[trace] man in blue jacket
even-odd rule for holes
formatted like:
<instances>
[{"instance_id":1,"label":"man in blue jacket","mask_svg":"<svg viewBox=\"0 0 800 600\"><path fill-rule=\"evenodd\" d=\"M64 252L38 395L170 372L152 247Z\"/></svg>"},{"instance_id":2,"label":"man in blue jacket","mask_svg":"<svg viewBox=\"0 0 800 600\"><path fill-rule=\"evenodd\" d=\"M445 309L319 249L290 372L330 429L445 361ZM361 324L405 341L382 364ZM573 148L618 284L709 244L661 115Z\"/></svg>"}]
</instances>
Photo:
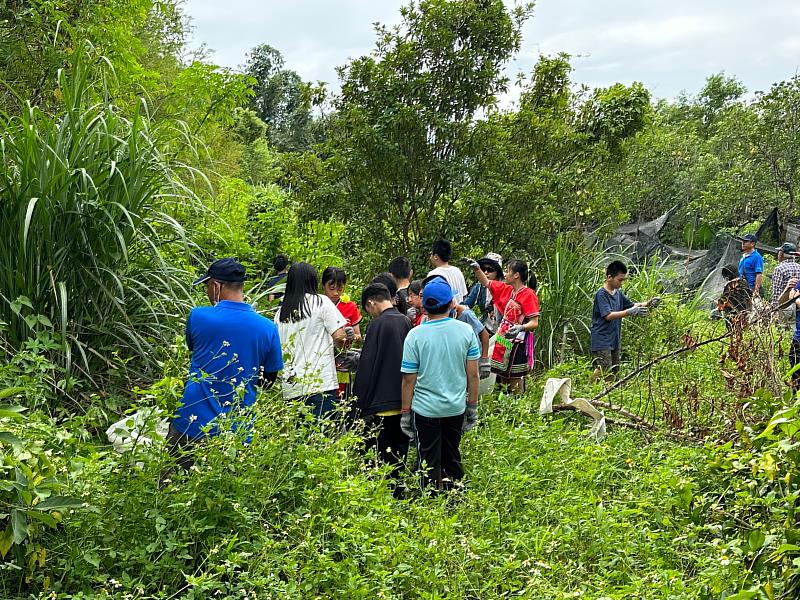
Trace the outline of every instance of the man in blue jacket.
<instances>
[{"instance_id":1,"label":"man in blue jacket","mask_svg":"<svg viewBox=\"0 0 800 600\"><path fill-rule=\"evenodd\" d=\"M194 284L204 283L211 306L196 307L190 312L186 326L187 345L192 354L190 369L181 404L170 426L167 441L171 454L176 455L178 449L188 449L206 436L217 434L219 430L215 421L219 416L250 407L256 401L257 387L272 384L283 367L282 350L276 326L268 319L258 314L249 303L244 302L243 289L246 276L245 268L233 258L224 258L213 263L204 275L196 280ZM193 463L191 455L182 455L177 462L186 469ZM237 424L235 418L231 428L236 429Z\"/></svg>"}]
</instances>

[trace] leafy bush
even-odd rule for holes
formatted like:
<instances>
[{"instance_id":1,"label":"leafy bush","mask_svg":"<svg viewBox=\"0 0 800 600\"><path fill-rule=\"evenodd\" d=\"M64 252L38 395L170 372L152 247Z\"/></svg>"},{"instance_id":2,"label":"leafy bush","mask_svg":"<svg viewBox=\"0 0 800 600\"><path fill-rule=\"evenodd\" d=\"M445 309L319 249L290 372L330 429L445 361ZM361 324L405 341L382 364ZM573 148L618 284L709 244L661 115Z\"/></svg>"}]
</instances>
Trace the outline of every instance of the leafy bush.
<instances>
[{"instance_id":1,"label":"leafy bush","mask_svg":"<svg viewBox=\"0 0 800 600\"><path fill-rule=\"evenodd\" d=\"M787 393L784 399L788 404L778 410L766 424L753 429L740 425L737 438L711 450L708 484L703 489L702 518L716 526L717 536L709 543L725 553L718 567L730 583L728 590L736 593L728 597L736 600L797 598L800 593L800 530L797 519L797 504L800 497L800 402Z\"/></svg>"},{"instance_id":2,"label":"leafy bush","mask_svg":"<svg viewBox=\"0 0 800 600\"><path fill-rule=\"evenodd\" d=\"M70 67L60 72L58 90L62 103L60 115L50 115L29 104L20 116L0 116L0 193L3 197L0 210L0 319L8 323L6 334L11 345L18 349L31 333L29 325L13 304L19 297L27 298L34 312L47 318L59 332L62 349L60 361L69 371L74 361L89 374L106 363L102 356L117 351L137 358L139 365L153 364L154 341L173 328L176 309L188 303L187 273L167 262L162 255L186 253L190 244L182 227L165 210L169 203L193 203L193 196L187 191L158 143L158 131L151 127L144 103L130 119L121 115L112 104L103 99L103 86L111 84L112 73L106 73L108 80L92 81L89 63L96 58L86 46L75 52Z\"/></svg>"}]
</instances>

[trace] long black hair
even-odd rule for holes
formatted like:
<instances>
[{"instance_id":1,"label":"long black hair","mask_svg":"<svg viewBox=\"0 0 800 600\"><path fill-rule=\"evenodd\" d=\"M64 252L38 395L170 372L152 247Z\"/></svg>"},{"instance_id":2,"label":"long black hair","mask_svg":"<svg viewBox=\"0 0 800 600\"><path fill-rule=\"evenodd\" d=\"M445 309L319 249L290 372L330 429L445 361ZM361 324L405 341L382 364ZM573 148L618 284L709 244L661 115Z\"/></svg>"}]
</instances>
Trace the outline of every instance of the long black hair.
<instances>
[{"instance_id":1,"label":"long black hair","mask_svg":"<svg viewBox=\"0 0 800 600\"><path fill-rule=\"evenodd\" d=\"M312 310L319 301L318 295L318 273L313 265L303 262L296 262L290 267L286 279L286 286L281 305L279 320L284 323L292 321L299 321L310 316ZM315 298L313 305L306 299L306 294L313 294Z\"/></svg>"}]
</instances>

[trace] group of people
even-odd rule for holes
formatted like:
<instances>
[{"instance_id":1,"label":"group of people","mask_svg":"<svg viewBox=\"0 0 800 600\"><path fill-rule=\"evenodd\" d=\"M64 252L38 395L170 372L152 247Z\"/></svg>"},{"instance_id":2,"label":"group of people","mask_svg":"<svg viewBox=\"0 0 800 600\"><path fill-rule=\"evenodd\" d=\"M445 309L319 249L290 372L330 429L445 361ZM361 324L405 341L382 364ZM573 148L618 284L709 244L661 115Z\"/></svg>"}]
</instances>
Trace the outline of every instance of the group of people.
<instances>
[{"instance_id":1,"label":"group of people","mask_svg":"<svg viewBox=\"0 0 800 600\"><path fill-rule=\"evenodd\" d=\"M478 281L468 290L462 270L452 264L452 246L447 240L436 240L430 249L431 270L424 279L414 279L409 259L397 257L361 291L359 305L346 296L347 274L334 265L325 269L320 279L314 266L279 256L275 260L276 275L268 282L271 296L280 302L272 322L244 301L245 268L233 258L218 259L195 284L204 284L210 305L192 309L186 324L187 345L193 354L182 402L169 428L168 447L184 469L192 464L192 448L206 436L217 434L219 417L254 404L258 388L280 385L284 399L303 401L316 418L325 419L344 403L347 422L364 421L368 426L367 443L399 482L411 444L415 445L422 486L448 490L464 477L459 447L462 435L477 423L480 380L493 375L513 393L524 390L524 380L534 363L534 331L538 325L539 301L525 261L513 259L504 266L500 255L492 253L478 260L462 259ZM362 310L371 318L362 336Z\"/></svg>"},{"instance_id":2,"label":"group of people","mask_svg":"<svg viewBox=\"0 0 800 600\"><path fill-rule=\"evenodd\" d=\"M452 263L452 246L447 240L436 240L430 249L431 269L423 279L414 279L411 264L406 257L397 257L361 291L359 304L346 295L347 275L340 267L330 266L319 276L314 266L279 255L275 261L275 276L269 280L270 298L280 302L272 322L244 301L245 268L233 258L218 259L196 283L203 283L211 305L194 308L187 319L186 336L192 359L182 402L169 428L168 445L184 468L191 464L191 452L179 453L218 431L217 419L233 410L253 405L259 388L279 384L285 399L303 401L316 418L327 419L340 405L348 406L347 422L364 421L368 427L367 443L399 483L411 444L415 445L422 485L445 491L464 478L459 447L463 434L477 424L480 381L492 376L512 394L524 391L526 376L535 364L535 337L540 315L536 279L522 259L504 260L494 252L479 259L461 258L476 280L469 290L462 270ZM622 291L628 272L625 264L616 260L607 265L605 282L594 296L590 343L594 366L593 379L612 377L620 366L622 319L646 316L661 299L633 302ZM743 237L740 265L723 269L729 280L717 311L727 317L746 308L763 293L763 259L756 249L755 235ZM772 275L774 306L800 305L800 264L795 262L796 247L788 242L777 249L779 264ZM791 354L792 365L800 363L800 319L798 315ZM362 311L370 317L362 333ZM800 387L800 368L794 382Z\"/></svg>"},{"instance_id":3,"label":"group of people","mask_svg":"<svg viewBox=\"0 0 800 600\"><path fill-rule=\"evenodd\" d=\"M192 309L186 321L186 338L192 361L181 404L169 427L168 447L184 469L192 465L192 448L206 436L218 433L219 417L254 404L258 388L279 384L285 399L303 401L316 418L326 419L341 405L348 406L347 422L363 421L368 426L367 447L373 447L380 462L390 465L397 492L411 443L415 445L422 485L445 491L458 483L464 474L459 446L463 434L477 424L480 380L493 376L511 394L523 391L526 376L534 366L536 330L540 314L536 279L522 259L504 262L498 253L460 260L474 275L475 283L468 290L462 269L452 264L452 246L447 240L436 240L430 250L431 269L423 279L414 279L409 259L397 257L361 291L359 305L346 295L347 275L343 268L328 266L320 278L314 266L278 255L273 264L275 275L266 282L270 299L280 302L272 322L244 301L245 268L232 257L215 261L194 284L204 284L210 305ZM591 329L591 349L594 365L593 380L614 376L620 365L622 319L646 316L660 298L634 303L622 291L628 272L624 263L616 260L607 265L605 282L594 296ZM744 235L740 263L722 269L727 282L715 312L730 326L735 315L750 310L764 295L764 259L756 248L756 235ZM796 246L788 241L776 250L779 263L772 274L772 310L800 308L800 267ZM790 360L793 367L800 362L800 310L796 312ZM799 368L792 374L794 389L800 389ZM371 318L362 333L362 310ZM246 420L233 419L232 427L245 427Z\"/></svg>"}]
</instances>

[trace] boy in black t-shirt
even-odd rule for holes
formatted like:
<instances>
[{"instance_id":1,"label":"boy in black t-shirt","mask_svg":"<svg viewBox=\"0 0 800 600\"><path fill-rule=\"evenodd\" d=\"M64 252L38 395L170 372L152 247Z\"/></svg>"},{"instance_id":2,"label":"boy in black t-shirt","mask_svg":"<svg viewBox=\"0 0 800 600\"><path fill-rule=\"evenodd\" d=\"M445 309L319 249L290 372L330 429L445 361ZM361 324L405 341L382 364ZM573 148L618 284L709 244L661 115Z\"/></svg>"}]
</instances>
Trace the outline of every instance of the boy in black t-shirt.
<instances>
[{"instance_id":1,"label":"boy in black t-shirt","mask_svg":"<svg viewBox=\"0 0 800 600\"><path fill-rule=\"evenodd\" d=\"M362 307L372 318L365 336L353 389L361 415L368 424L375 426L377 435L369 441L368 447L375 447L381 462L395 466L392 473L395 480L400 476L408 452L409 438L400 428L402 387L401 363L405 339L412 326L408 319L394 307L389 289L381 283L371 283L363 290L361 299ZM401 491L395 486L396 495Z\"/></svg>"}]
</instances>

